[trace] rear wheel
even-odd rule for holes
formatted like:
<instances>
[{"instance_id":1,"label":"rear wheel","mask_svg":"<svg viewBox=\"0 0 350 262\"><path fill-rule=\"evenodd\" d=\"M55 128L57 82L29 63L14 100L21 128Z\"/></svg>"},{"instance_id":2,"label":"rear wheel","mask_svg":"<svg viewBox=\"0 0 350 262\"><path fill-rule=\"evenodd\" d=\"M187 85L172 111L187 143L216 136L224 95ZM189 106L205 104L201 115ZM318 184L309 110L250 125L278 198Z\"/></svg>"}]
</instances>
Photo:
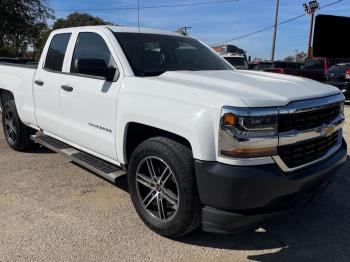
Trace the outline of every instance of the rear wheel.
<instances>
[{"instance_id":1,"label":"rear wheel","mask_svg":"<svg viewBox=\"0 0 350 262\"><path fill-rule=\"evenodd\" d=\"M17 151L22 151L30 147L34 144L30 139L30 134L34 134L34 130L30 128L25 126L21 121L18 115L16 107L14 101L8 101L2 109L2 121L4 134L7 142L10 147Z\"/></svg>"},{"instance_id":2,"label":"rear wheel","mask_svg":"<svg viewBox=\"0 0 350 262\"><path fill-rule=\"evenodd\" d=\"M139 215L146 225L158 234L170 237L178 237L188 233L197 228L200 224L200 206L195 179L192 154L190 149L179 143L170 139L160 137L156 137L148 140L139 145L132 154L128 176L129 191L135 208Z\"/></svg>"}]
</instances>

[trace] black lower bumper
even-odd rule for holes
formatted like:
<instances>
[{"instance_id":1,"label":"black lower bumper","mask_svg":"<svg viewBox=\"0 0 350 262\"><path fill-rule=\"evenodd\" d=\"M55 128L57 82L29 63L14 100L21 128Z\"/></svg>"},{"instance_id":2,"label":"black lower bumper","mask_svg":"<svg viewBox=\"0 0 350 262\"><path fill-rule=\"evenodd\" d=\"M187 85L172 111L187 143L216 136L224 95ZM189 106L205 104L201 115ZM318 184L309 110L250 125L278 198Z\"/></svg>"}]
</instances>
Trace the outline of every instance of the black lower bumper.
<instances>
[{"instance_id":1,"label":"black lower bumper","mask_svg":"<svg viewBox=\"0 0 350 262\"><path fill-rule=\"evenodd\" d=\"M290 173L285 173L275 164L256 166L233 166L215 162L206 162L197 160L195 163L196 175L200 199L204 206L202 214L203 230L211 232L234 232L254 225L268 217L288 210L303 203L312 197L315 193L326 186L335 175L335 171L346 161L347 149L345 141L343 141L342 147L332 156L326 160L314 166Z\"/></svg>"}]
</instances>

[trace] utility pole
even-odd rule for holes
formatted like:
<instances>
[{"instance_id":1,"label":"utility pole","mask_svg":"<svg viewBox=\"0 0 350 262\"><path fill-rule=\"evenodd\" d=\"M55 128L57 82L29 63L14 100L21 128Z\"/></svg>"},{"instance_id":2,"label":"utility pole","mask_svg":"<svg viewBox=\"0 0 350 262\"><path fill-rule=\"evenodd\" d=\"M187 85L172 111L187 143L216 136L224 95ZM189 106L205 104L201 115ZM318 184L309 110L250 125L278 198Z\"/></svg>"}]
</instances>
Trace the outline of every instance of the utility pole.
<instances>
[{"instance_id":1,"label":"utility pole","mask_svg":"<svg viewBox=\"0 0 350 262\"><path fill-rule=\"evenodd\" d=\"M274 23L274 30L272 43L272 47L271 60L274 61L275 55L275 50L276 38L278 22L279 5L279 0L276 0L275 18Z\"/></svg>"},{"instance_id":2,"label":"utility pole","mask_svg":"<svg viewBox=\"0 0 350 262\"><path fill-rule=\"evenodd\" d=\"M310 24L308 41L307 56L309 58L313 57L312 56L312 42L314 23L314 16L317 9L319 9L319 5L317 1L312 1L308 4L304 3L303 6L305 11L310 17Z\"/></svg>"},{"instance_id":3,"label":"utility pole","mask_svg":"<svg viewBox=\"0 0 350 262\"><path fill-rule=\"evenodd\" d=\"M137 4L138 4L137 14L138 16L138 22L137 20L138 26L138 30L140 34L140 0L138 0Z\"/></svg>"},{"instance_id":4,"label":"utility pole","mask_svg":"<svg viewBox=\"0 0 350 262\"><path fill-rule=\"evenodd\" d=\"M314 16L315 12L311 12L310 17L310 26L309 30L308 47L308 58L311 58L312 56L312 40L313 30L314 20Z\"/></svg>"}]
</instances>

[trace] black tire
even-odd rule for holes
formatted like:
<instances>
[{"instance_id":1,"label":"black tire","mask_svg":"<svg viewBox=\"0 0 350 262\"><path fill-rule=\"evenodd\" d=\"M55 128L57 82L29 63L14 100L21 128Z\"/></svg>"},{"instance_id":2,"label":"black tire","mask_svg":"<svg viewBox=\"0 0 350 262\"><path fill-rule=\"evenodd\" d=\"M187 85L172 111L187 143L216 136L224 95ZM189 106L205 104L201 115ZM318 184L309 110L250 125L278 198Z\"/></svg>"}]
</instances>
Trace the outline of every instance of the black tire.
<instances>
[{"instance_id":1,"label":"black tire","mask_svg":"<svg viewBox=\"0 0 350 262\"><path fill-rule=\"evenodd\" d=\"M34 145L34 142L30 140L30 135L34 134L34 130L24 125L21 121L18 115L15 103L14 101L8 101L2 109L2 122L4 134L7 142L9 146L13 149L17 151L23 151ZM12 133L10 129L9 126L12 126Z\"/></svg>"},{"instance_id":2,"label":"black tire","mask_svg":"<svg viewBox=\"0 0 350 262\"><path fill-rule=\"evenodd\" d=\"M173 140L162 137L156 137L145 141L138 146L134 151L131 157L128 175L128 182L131 198L137 212L145 224L153 231L163 236L170 237L179 237L189 233L199 227L201 223L201 207L198 194L194 170L193 158L191 150L187 147ZM150 211L146 209L141 200L140 193L140 183L136 181L138 168L141 167L145 160L150 158L154 156L153 161L159 159L161 160L155 168L155 173L161 173L164 171L159 166L163 163L169 167L168 172L172 175L168 183L176 184L178 196L177 209L172 215L162 221L162 216L159 211L160 218L152 215ZM161 197L162 206L171 207L167 201L166 197ZM167 214L170 212L166 212L162 214ZM157 199L155 200L158 205Z\"/></svg>"}]
</instances>

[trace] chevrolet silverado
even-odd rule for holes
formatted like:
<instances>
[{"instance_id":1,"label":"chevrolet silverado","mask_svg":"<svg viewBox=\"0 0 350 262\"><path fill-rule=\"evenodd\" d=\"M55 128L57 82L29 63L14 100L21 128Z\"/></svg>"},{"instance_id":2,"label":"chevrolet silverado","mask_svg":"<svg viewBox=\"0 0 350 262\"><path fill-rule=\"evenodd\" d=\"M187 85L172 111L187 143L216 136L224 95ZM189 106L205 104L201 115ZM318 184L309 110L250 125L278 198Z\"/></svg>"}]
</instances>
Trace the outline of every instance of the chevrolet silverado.
<instances>
[{"instance_id":1,"label":"chevrolet silverado","mask_svg":"<svg viewBox=\"0 0 350 262\"><path fill-rule=\"evenodd\" d=\"M0 67L0 91L3 129L8 145L15 150L24 151L36 143L63 154L75 162L114 183L118 183L119 177L127 175L130 196L138 215L150 229L164 236L175 237L184 235L201 226L205 232L233 232L254 226L265 218L288 210L303 203L329 183L346 158L347 150L342 134L344 97L337 88L304 78L263 72L237 70L202 42L193 38L159 30L118 26L95 26L62 29L53 31L47 41L38 65L2 63Z\"/></svg>"}]
</instances>

